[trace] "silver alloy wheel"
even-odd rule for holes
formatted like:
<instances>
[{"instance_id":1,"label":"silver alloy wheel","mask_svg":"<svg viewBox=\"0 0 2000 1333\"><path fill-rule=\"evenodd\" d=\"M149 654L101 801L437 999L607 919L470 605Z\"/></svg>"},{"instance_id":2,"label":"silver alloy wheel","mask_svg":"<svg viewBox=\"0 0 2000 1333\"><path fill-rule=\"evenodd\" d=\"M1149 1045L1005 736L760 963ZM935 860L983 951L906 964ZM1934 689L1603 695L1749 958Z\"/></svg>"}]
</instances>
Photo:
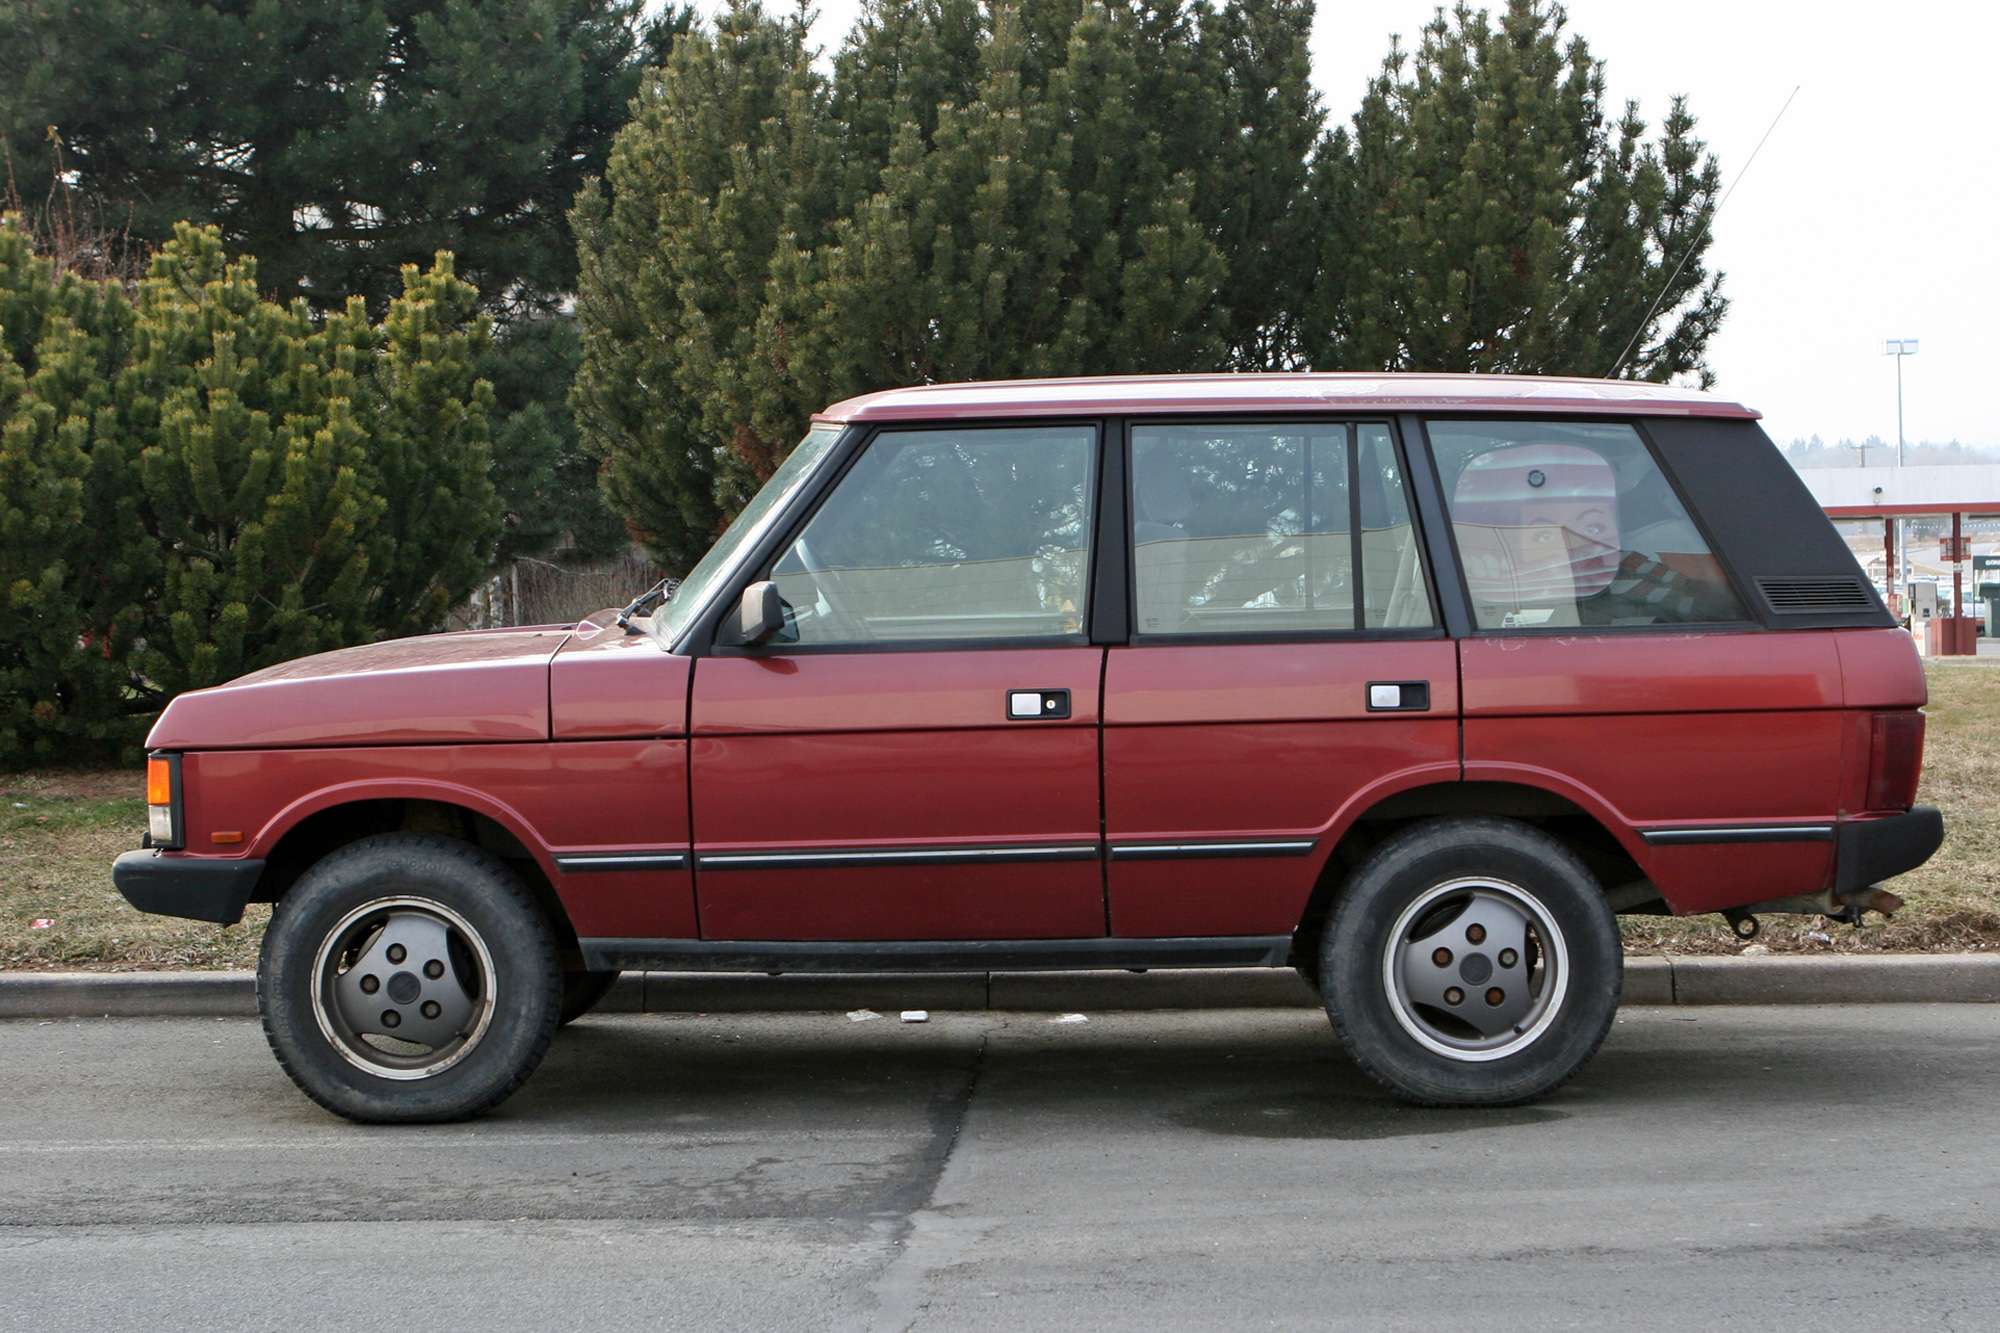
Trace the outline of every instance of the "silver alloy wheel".
<instances>
[{"instance_id":1,"label":"silver alloy wheel","mask_svg":"<svg viewBox=\"0 0 2000 1333\"><path fill-rule=\"evenodd\" d=\"M1498 1060L1529 1046L1553 1024L1569 985L1571 972L1563 933L1539 902L1519 886L1490 877L1459 878L1430 888L1402 911L1389 934L1383 957L1383 982L1397 1021L1419 1044L1436 1053L1469 1063Z\"/></svg>"},{"instance_id":2,"label":"silver alloy wheel","mask_svg":"<svg viewBox=\"0 0 2000 1333\"><path fill-rule=\"evenodd\" d=\"M372 1075L406 1081L434 1076L462 1060L482 1039L492 1019L494 966L485 942L462 916L440 903L424 898L392 897L370 902L346 914L321 943L313 967L312 1004L319 1029L345 1060Z\"/></svg>"}]
</instances>

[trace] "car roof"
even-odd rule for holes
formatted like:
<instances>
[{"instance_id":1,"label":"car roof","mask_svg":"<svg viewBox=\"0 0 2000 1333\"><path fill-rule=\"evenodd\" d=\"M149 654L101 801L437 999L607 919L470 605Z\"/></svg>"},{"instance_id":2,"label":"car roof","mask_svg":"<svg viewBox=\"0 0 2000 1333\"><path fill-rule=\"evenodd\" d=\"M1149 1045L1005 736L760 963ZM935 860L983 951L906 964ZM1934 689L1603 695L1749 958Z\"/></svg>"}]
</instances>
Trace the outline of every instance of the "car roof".
<instances>
[{"instance_id":1,"label":"car roof","mask_svg":"<svg viewBox=\"0 0 2000 1333\"><path fill-rule=\"evenodd\" d=\"M1760 412L1698 390L1635 381L1505 375L1328 373L1141 376L998 381L912 386L862 395L835 404L814 415L814 421L839 423L996 418L1032 415L1143 415L1221 413L1483 412L1694 416L1757 419Z\"/></svg>"}]
</instances>

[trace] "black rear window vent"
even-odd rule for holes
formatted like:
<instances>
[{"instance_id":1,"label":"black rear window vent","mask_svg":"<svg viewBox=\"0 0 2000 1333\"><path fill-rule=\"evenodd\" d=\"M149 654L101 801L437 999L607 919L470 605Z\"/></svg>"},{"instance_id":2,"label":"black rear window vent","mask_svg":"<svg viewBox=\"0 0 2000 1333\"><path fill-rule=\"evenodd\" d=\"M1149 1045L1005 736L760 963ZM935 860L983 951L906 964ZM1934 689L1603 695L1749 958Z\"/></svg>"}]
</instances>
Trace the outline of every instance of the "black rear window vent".
<instances>
[{"instance_id":1,"label":"black rear window vent","mask_svg":"<svg viewBox=\"0 0 2000 1333\"><path fill-rule=\"evenodd\" d=\"M1772 612L1779 614L1816 614L1876 610L1878 605L1871 588L1857 576L1810 576L1788 577L1759 576L1755 582Z\"/></svg>"}]
</instances>

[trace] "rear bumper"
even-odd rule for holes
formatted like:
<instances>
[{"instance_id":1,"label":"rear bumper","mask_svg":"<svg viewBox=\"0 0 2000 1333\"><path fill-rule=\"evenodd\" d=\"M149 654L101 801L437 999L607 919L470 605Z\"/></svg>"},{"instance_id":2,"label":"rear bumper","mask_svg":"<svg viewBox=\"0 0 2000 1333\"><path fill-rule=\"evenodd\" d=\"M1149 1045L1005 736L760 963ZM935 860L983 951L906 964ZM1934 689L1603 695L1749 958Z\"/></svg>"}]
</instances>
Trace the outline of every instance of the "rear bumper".
<instances>
[{"instance_id":1,"label":"rear bumper","mask_svg":"<svg viewBox=\"0 0 2000 1333\"><path fill-rule=\"evenodd\" d=\"M1835 893L1865 888L1922 865L1940 848L1943 838L1943 822L1938 808L1916 805L1908 813L1841 823L1837 828Z\"/></svg>"},{"instance_id":2,"label":"rear bumper","mask_svg":"<svg viewBox=\"0 0 2000 1333\"><path fill-rule=\"evenodd\" d=\"M137 850L122 854L113 862L113 883L131 905L144 912L230 925L240 920L266 864L261 860L166 856L155 850Z\"/></svg>"}]
</instances>

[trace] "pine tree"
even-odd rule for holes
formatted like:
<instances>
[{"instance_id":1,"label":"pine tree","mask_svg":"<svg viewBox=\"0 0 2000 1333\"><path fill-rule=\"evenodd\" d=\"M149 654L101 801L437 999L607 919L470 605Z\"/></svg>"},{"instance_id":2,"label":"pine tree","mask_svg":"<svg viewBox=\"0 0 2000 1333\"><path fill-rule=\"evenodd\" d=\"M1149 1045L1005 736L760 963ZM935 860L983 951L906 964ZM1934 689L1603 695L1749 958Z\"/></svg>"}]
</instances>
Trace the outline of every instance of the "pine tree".
<instances>
[{"instance_id":1,"label":"pine tree","mask_svg":"<svg viewBox=\"0 0 2000 1333\"><path fill-rule=\"evenodd\" d=\"M606 456L607 492L665 564L683 569L801 434L810 411L833 399L890 385L987 377L1277 367L1298 361L1293 311L1309 286L1313 258L1306 162L1320 114L1304 73L1311 8L1301 0L1135 7L1076 0L990 8L968 0L875 0L837 56L830 86L810 66L800 19L775 17L746 0L685 39L640 97L605 174L578 201L584 363L575 400L586 444Z\"/></svg>"},{"instance_id":2,"label":"pine tree","mask_svg":"<svg viewBox=\"0 0 2000 1333\"><path fill-rule=\"evenodd\" d=\"M605 459L605 495L658 560L684 570L709 547L720 526L794 441L760 438L752 429L741 371L753 350L770 265L784 235L812 243L829 223L834 199L826 166L825 81L812 69L803 14L774 18L753 2L740 2L680 40L634 101L634 120L617 138L603 184L585 188L573 214L582 260L578 301L584 355L572 399L585 445Z\"/></svg>"},{"instance_id":3,"label":"pine tree","mask_svg":"<svg viewBox=\"0 0 2000 1333\"><path fill-rule=\"evenodd\" d=\"M179 221L219 227L227 251L254 255L264 292L283 305L302 295L321 313L338 314L358 294L378 319L401 293L401 269L447 249L502 324L564 321L560 307L575 285L575 246L564 215L583 180L598 173L646 62L661 59L692 14L675 7L648 21L638 0L187 0L24 0L0 7L0 132L23 195L40 199L67 169L88 206L143 247L167 243ZM501 425L499 481L512 514L535 515L510 535L509 550L540 550L529 534L602 533L609 521L572 448L560 473L567 486L534 486L539 464L570 435L566 379L550 379L528 336L503 338L485 367L519 394L506 405L529 419Z\"/></svg>"},{"instance_id":4,"label":"pine tree","mask_svg":"<svg viewBox=\"0 0 2000 1333\"><path fill-rule=\"evenodd\" d=\"M1462 3L1427 26L1414 60L1394 47L1350 128L1341 127L1322 146L1314 178L1323 250L1320 286L1307 312L1307 355L1318 368L1623 375L1656 380L1687 374L1708 382L1704 350L1727 308L1704 262L1720 171L1694 134L1694 119L1677 99L1653 142L1632 104L1613 122L1606 111L1604 68L1580 37L1563 42L1564 12L1539 0L1511 0L1497 22Z\"/></svg>"},{"instance_id":5,"label":"pine tree","mask_svg":"<svg viewBox=\"0 0 2000 1333\"><path fill-rule=\"evenodd\" d=\"M128 300L122 289L52 272L13 224L0 225L0 309L18 320L40 311L33 339L0 329L0 762L113 754L137 744L149 717L173 695L313 651L428 629L483 576L500 527L485 424L492 391L475 373L488 336L471 287L453 277L447 256L404 275L405 290L378 325L357 296L344 310L319 317L301 299L284 308L260 299L254 261L229 262L216 231L182 226Z\"/></svg>"},{"instance_id":6,"label":"pine tree","mask_svg":"<svg viewBox=\"0 0 2000 1333\"><path fill-rule=\"evenodd\" d=\"M374 579L372 619L387 637L434 629L486 572L499 533L500 502L491 478L490 416L493 399L492 386L477 378L477 363L490 345L490 328L477 309L477 291L454 276L451 254L440 252L428 270L405 266L403 288L381 325L365 403L378 423L372 448L373 486L387 504Z\"/></svg>"},{"instance_id":7,"label":"pine tree","mask_svg":"<svg viewBox=\"0 0 2000 1333\"><path fill-rule=\"evenodd\" d=\"M1034 43L1013 11L1000 10L982 53L981 81L965 106L942 105L930 142L905 121L874 190L849 204L830 239L817 252L789 243L782 249L750 374L764 389L750 425L764 439L797 433L812 406L883 385L967 379L1215 368L1227 358L1224 336L1214 315L1224 262L1193 213L1194 173L1170 171L1161 133L1135 95L1142 80L1142 43L1131 13L1090 4L1071 23L1062 57L1038 87Z\"/></svg>"},{"instance_id":8,"label":"pine tree","mask_svg":"<svg viewBox=\"0 0 2000 1333\"><path fill-rule=\"evenodd\" d=\"M134 313L118 286L101 287L60 272L34 251L17 218L0 219L0 761L65 759L114 751L137 740L125 660L141 632L136 600L159 575L160 553L148 542L137 540L133 461L120 442L94 449L94 432L119 414L116 374L129 351Z\"/></svg>"},{"instance_id":9,"label":"pine tree","mask_svg":"<svg viewBox=\"0 0 2000 1333\"><path fill-rule=\"evenodd\" d=\"M580 560L601 560L625 548L631 540L624 525L599 499L598 461L583 449L573 415L562 401L574 379L582 351L574 317L557 315L521 320L496 328L494 345L480 361L477 375L493 385L493 479L505 512L503 534L495 557L500 562L559 549Z\"/></svg>"}]
</instances>

